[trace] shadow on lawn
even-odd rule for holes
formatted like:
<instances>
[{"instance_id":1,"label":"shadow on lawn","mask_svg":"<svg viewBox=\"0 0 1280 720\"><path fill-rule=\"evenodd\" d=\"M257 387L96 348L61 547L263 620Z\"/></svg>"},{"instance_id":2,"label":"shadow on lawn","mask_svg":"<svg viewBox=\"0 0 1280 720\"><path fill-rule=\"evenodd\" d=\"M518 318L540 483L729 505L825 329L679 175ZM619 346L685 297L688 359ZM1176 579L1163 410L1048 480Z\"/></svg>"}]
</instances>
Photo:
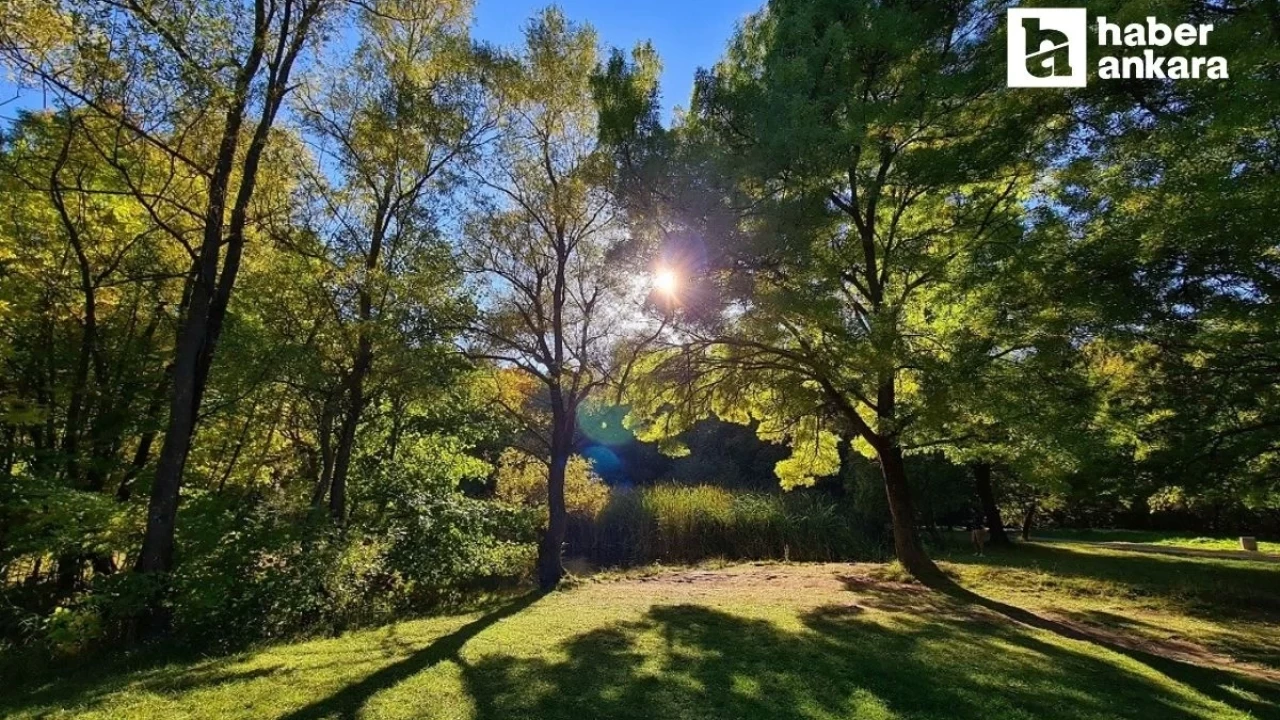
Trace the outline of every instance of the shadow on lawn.
<instances>
[{"instance_id":1,"label":"shadow on lawn","mask_svg":"<svg viewBox=\"0 0 1280 720\"><path fill-rule=\"evenodd\" d=\"M1089 624L1070 622L1043 616L1022 608L985 597L948 580L934 584L934 590L968 607L981 607L1022 625L1047 631L1068 639L1094 644L1130 658L1229 706L1259 717L1273 717L1280 712L1280 673L1268 672L1266 677L1253 677L1242 673L1199 665L1195 657L1182 655L1175 650L1138 641L1134 635L1125 633L1113 634Z\"/></svg>"},{"instance_id":2,"label":"shadow on lawn","mask_svg":"<svg viewBox=\"0 0 1280 720\"><path fill-rule=\"evenodd\" d=\"M90 709L124 687L167 695L290 672L282 666L239 671L229 667L245 659L245 652L183 665L195 661L181 654L165 654L158 652L69 674L47 677L25 694L6 697L0 692L0 718L8 711L80 707ZM498 621L516 615L536 602L543 595L530 593L494 606L486 613L449 634L437 638L430 645L343 688L338 692L283 716L289 720L303 720L323 718L354 718L372 696L440 662L454 658L468 641ZM384 654L397 654L402 648L394 638L385 638L380 645ZM308 671L324 670L334 664L309 665Z\"/></svg>"},{"instance_id":3,"label":"shadow on lawn","mask_svg":"<svg viewBox=\"0 0 1280 720\"><path fill-rule=\"evenodd\" d=\"M766 621L743 618L703 606L677 605L654 607L642 620L585 633L566 642L561 649L568 657L560 663L498 656L465 668L464 674L482 720L503 720L517 717L576 720L586 717L631 718L754 718L875 717L897 713L919 718L1071 718L1098 717L1179 719L1213 717L1221 711L1198 698L1177 692L1151 676L1066 647L1048 643L1015 626L989 622L976 627L965 622L904 615L888 626L863 620L855 605L819 608L802 617L804 627L793 633ZM1207 671L1175 677L1240 710L1264 715L1276 706L1208 690L1237 680L1226 673Z\"/></svg>"},{"instance_id":4,"label":"shadow on lawn","mask_svg":"<svg viewBox=\"0 0 1280 720\"><path fill-rule=\"evenodd\" d=\"M458 653L468 641L498 621L517 614L530 606L540 598L540 594L530 593L478 618L449 634L436 639L427 647L400 661L387 666L346 687L334 694L285 715L282 720L318 720L322 718L356 718L367 701L380 691L387 689L445 660L461 661Z\"/></svg>"},{"instance_id":5,"label":"shadow on lawn","mask_svg":"<svg viewBox=\"0 0 1280 720\"><path fill-rule=\"evenodd\" d=\"M940 554L939 559L962 565L977 565L1010 570L1046 571L1057 577L1083 584L1100 582L1110 585L1093 588L1109 594L1117 590L1134 599L1153 597L1172 603L1190 614L1220 619L1226 616L1280 620L1280 565L1165 555L1148 555L1115 551L1104 554L1065 546L1030 542L1011 548L990 548L986 556L976 558L969 552L954 549Z\"/></svg>"},{"instance_id":6,"label":"shadow on lawn","mask_svg":"<svg viewBox=\"0 0 1280 720\"><path fill-rule=\"evenodd\" d=\"M1112 718L1175 720L1222 717L1223 705L1258 718L1280 717L1280 685L1224 669L1200 667L1082 633L1078 626L979 595L951 582L933 590L920 586L850 577L848 602L810 610L789 627L700 605L656 605L638 619L588 631L563 641L547 659L489 655L468 663L460 653L465 644L498 621L521 612L540 598L532 594L484 615L422 649L283 717L289 720L357 717L373 697L444 661L457 663L480 720L619 718L774 718L788 720L908 715L914 718ZM1164 559L1061 556L1067 550L1030 546L982 560L989 565L1040 567L1053 559L1053 571L1127 582L1130 569L1151 586L1141 592L1165 592L1154 584L1159 573L1130 564ZM206 665L167 680L192 687L231 680L225 667ZM1131 660L1124 663L1084 645L1051 642L1031 628L1110 649ZM79 698L106 695L110 685L97 683ZM868 607L891 612L887 615L864 612Z\"/></svg>"}]
</instances>

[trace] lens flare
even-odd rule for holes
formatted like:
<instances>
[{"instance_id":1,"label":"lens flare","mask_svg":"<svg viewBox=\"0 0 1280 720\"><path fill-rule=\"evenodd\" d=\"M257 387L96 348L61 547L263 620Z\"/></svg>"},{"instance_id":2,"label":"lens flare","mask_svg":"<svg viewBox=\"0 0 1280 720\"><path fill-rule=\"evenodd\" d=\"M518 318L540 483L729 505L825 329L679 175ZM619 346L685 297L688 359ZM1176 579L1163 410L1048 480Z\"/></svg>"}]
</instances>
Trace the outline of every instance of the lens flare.
<instances>
[{"instance_id":1,"label":"lens flare","mask_svg":"<svg viewBox=\"0 0 1280 720\"><path fill-rule=\"evenodd\" d=\"M653 286L655 290L666 295L673 295L677 292L679 284L679 279L675 272L668 268L660 268L653 274Z\"/></svg>"}]
</instances>

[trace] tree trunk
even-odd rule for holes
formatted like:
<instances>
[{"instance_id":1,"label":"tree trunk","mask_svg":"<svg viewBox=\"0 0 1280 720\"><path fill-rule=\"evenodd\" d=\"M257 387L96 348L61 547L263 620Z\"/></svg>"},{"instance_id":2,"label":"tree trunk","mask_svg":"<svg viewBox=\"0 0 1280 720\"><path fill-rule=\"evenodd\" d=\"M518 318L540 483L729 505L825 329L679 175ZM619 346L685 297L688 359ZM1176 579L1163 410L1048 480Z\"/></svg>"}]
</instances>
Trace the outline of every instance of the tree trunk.
<instances>
[{"instance_id":1,"label":"tree trunk","mask_svg":"<svg viewBox=\"0 0 1280 720\"><path fill-rule=\"evenodd\" d=\"M877 408L878 426L873 436L868 438L876 449L883 475L892 522L896 558L916 578L926 582L934 580L942 575L924 550L916 525L916 519L901 449L895 434L897 429L895 376L890 372L881 376L877 392Z\"/></svg>"},{"instance_id":2,"label":"tree trunk","mask_svg":"<svg viewBox=\"0 0 1280 720\"><path fill-rule=\"evenodd\" d=\"M203 358L212 356L215 339L210 334L211 311L217 290L226 285L227 277L219 278L219 262L223 243L228 195L248 99L250 82L257 73L264 49L259 35L247 63L240 70L232 104L226 112L216 161L209 184L200 252L195 264L196 276L191 288L191 298L181 325L175 355L169 421L158 461L149 502L146 530L136 566L138 573L163 573L172 569L176 516L183 472L191 444L201 397L204 377ZM144 634L160 630L153 618L143 617ZM159 608L153 602L148 614ZM251 179L247 176L241 179L242 186ZM236 248L227 247L228 254L236 252Z\"/></svg>"},{"instance_id":3,"label":"tree trunk","mask_svg":"<svg viewBox=\"0 0 1280 720\"><path fill-rule=\"evenodd\" d=\"M553 442L548 473L548 525L539 545L538 564L538 584L544 590L550 590L557 586L564 574L561 554L567 525L567 516L564 492L566 470L570 453L569 444L557 437Z\"/></svg>"},{"instance_id":4,"label":"tree trunk","mask_svg":"<svg viewBox=\"0 0 1280 720\"><path fill-rule=\"evenodd\" d=\"M84 423L83 413L88 396L88 379L91 360L97 365L99 384L103 381L101 363L97 351L96 289L91 268L79 230L66 205L59 176L68 159L74 125L68 127L68 132L50 178L51 197L76 258L82 298L83 317L81 332L81 338L62 442L67 480L72 485L80 485L79 470L79 442Z\"/></svg>"},{"instance_id":5,"label":"tree trunk","mask_svg":"<svg viewBox=\"0 0 1280 720\"><path fill-rule=\"evenodd\" d=\"M1023 517L1021 531L1021 539L1029 542L1033 518L1036 512L1036 501L1031 501L1026 507Z\"/></svg>"},{"instance_id":6,"label":"tree trunk","mask_svg":"<svg viewBox=\"0 0 1280 720\"><path fill-rule=\"evenodd\" d=\"M990 463L975 463L970 466L974 476L976 490L989 533L989 541L992 545L1007 546L1012 544L1004 529L1003 523L995 496L991 479L992 469Z\"/></svg>"},{"instance_id":7,"label":"tree trunk","mask_svg":"<svg viewBox=\"0 0 1280 720\"><path fill-rule=\"evenodd\" d=\"M136 567L138 573L163 573L172 569L176 519L181 483L210 366L239 268L248 210L255 190L262 153L288 86L292 66L310 33L310 26L321 6L318 2L304 5L297 24L290 31L287 21L280 27L274 59L268 62L268 79L254 133L237 171L236 165L242 132L254 93L252 88L268 50L270 23L259 2L252 45L238 69L223 122L215 163L210 174L203 220L203 230L190 303L180 331L175 356L170 417L158 463L149 504L146 530ZM225 226L232 179L238 176L239 184L231 209L230 223ZM145 632L157 631L155 617L142 617ZM157 593L146 612L154 616L159 609ZM295 5L288 1L283 12L286 19Z\"/></svg>"},{"instance_id":8,"label":"tree trunk","mask_svg":"<svg viewBox=\"0 0 1280 720\"><path fill-rule=\"evenodd\" d=\"M330 495L329 508L331 517L336 524L341 525L345 522L347 509L347 479L358 422L358 415L353 409L349 409L341 424L330 487ZM353 397L352 402L357 400Z\"/></svg>"},{"instance_id":9,"label":"tree trunk","mask_svg":"<svg viewBox=\"0 0 1280 720\"><path fill-rule=\"evenodd\" d=\"M150 458L151 449L157 434L157 426L159 422L165 396L173 376L173 366L169 365L154 390L146 412L147 427L140 438L129 468L125 473L117 490L116 497L122 502L130 499L132 492L132 483L145 467Z\"/></svg>"},{"instance_id":10,"label":"tree trunk","mask_svg":"<svg viewBox=\"0 0 1280 720\"><path fill-rule=\"evenodd\" d=\"M197 409L194 402L200 352L205 339L208 317L209 289L212 285L213 265L193 289L192 302L182 326L175 358L169 420L158 462L149 503L146 529L136 568L139 573L164 573L172 567L174 535L181 480L192 438Z\"/></svg>"},{"instance_id":11,"label":"tree trunk","mask_svg":"<svg viewBox=\"0 0 1280 720\"><path fill-rule=\"evenodd\" d=\"M911 499L901 450L896 444L888 443L878 453L891 515L896 558L911 574L920 580L931 580L940 576L940 571L924 551L916 525L916 519Z\"/></svg>"},{"instance_id":12,"label":"tree trunk","mask_svg":"<svg viewBox=\"0 0 1280 720\"><path fill-rule=\"evenodd\" d=\"M362 333L357 358L348 382L348 404L340 427L339 440L335 458L330 490L330 513L335 522L340 525L345 521L347 511L346 504L347 480L357 432L365 402L363 383L372 363L372 352L370 340Z\"/></svg>"},{"instance_id":13,"label":"tree trunk","mask_svg":"<svg viewBox=\"0 0 1280 720\"><path fill-rule=\"evenodd\" d=\"M331 483L330 512L336 523L343 524L346 512L346 492L348 472L356 434L365 405L364 382L372 367L374 353L368 325L373 320L373 299L370 285L374 273L379 266L383 243L390 216L389 195L383 194L376 208L369 250L364 259L364 276L358 293L359 299L358 316L360 324L357 347L351 374L348 379L348 403L342 423Z\"/></svg>"},{"instance_id":14,"label":"tree trunk","mask_svg":"<svg viewBox=\"0 0 1280 720\"><path fill-rule=\"evenodd\" d=\"M330 489L334 465L334 455L332 445L332 428L333 418L336 413L336 405L339 392L335 390L329 394L324 403L320 420L318 434L319 450L321 462L320 473L313 491L311 503L312 508L320 508Z\"/></svg>"}]
</instances>

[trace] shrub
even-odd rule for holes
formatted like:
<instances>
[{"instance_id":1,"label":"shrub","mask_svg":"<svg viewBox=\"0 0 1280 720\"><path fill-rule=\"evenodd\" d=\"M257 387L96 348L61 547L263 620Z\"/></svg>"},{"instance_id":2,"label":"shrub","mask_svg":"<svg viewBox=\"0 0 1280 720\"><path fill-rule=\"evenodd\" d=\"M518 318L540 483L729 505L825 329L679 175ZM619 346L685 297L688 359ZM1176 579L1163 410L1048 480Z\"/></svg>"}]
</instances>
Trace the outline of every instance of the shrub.
<instances>
[{"instance_id":1,"label":"shrub","mask_svg":"<svg viewBox=\"0 0 1280 720\"><path fill-rule=\"evenodd\" d=\"M714 486L678 486L670 485L631 490L615 490L595 521L576 527L570 536L570 550L603 565L631 566L651 562L693 562L714 557L745 560L786 559L805 561L871 560L884 558L885 550L871 528L860 525L849 508L822 494L798 491L784 494L737 492Z\"/></svg>"},{"instance_id":2,"label":"shrub","mask_svg":"<svg viewBox=\"0 0 1280 720\"><path fill-rule=\"evenodd\" d=\"M309 522L294 515L283 515L267 502L230 517L207 507L204 525L223 529L212 545L192 554L175 572L171 599L175 627L187 641L199 646L236 647L255 640L303 634L332 633L388 620L405 613L426 610L460 598L470 588L526 576L533 558L534 522L528 511L453 493L443 494L413 493L378 515L339 530L324 520ZM199 530L202 524L192 521L187 526ZM192 538L191 545L206 545Z\"/></svg>"},{"instance_id":3,"label":"shrub","mask_svg":"<svg viewBox=\"0 0 1280 720\"><path fill-rule=\"evenodd\" d=\"M502 453L499 462L495 494L499 499L507 503L545 509L547 502L547 465L542 461L515 448L509 448ZM566 469L565 484L566 509L570 514L588 517L594 517L603 509L609 498L609 488L594 472L589 461L575 454L570 459Z\"/></svg>"}]
</instances>

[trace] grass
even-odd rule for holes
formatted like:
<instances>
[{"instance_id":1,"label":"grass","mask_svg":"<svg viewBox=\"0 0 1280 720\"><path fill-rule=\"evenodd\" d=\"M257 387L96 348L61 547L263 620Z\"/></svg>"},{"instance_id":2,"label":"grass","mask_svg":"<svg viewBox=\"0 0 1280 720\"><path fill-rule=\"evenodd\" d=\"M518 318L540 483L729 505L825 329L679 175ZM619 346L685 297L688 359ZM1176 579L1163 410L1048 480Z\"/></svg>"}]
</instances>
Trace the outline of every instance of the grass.
<instances>
[{"instance_id":1,"label":"grass","mask_svg":"<svg viewBox=\"0 0 1280 720\"><path fill-rule=\"evenodd\" d=\"M942 592L905 582L893 566L870 564L751 564L641 571L590 579L545 597L530 596L467 615L412 621L329 639L278 645L230 657L192 661L119 663L11 689L0 703L2 717L180 718L184 717L347 718L697 718L862 719L1215 718L1280 717L1280 564L1134 554L1083 544L1033 544L979 558L957 550L943 566L958 586Z\"/></svg>"},{"instance_id":2,"label":"grass","mask_svg":"<svg viewBox=\"0 0 1280 720\"><path fill-rule=\"evenodd\" d=\"M1078 530L1047 529L1034 533L1037 537L1095 542L1119 542L1188 549L1222 551L1240 551L1239 537L1208 537L1190 533L1100 529ZM1258 541L1258 550L1263 553L1280 554L1280 542Z\"/></svg>"},{"instance_id":3,"label":"grass","mask_svg":"<svg viewBox=\"0 0 1280 720\"><path fill-rule=\"evenodd\" d=\"M600 566L633 566L654 563L688 563L718 557L758 560L837 561L882 559L887 549L882 541L872 538L869 527L858 524L850 510L825 495L801 492L783 493L738 492L708 485L662 485L613 492L603 510L568 543Z\"/></svg>"}]
</instances>

